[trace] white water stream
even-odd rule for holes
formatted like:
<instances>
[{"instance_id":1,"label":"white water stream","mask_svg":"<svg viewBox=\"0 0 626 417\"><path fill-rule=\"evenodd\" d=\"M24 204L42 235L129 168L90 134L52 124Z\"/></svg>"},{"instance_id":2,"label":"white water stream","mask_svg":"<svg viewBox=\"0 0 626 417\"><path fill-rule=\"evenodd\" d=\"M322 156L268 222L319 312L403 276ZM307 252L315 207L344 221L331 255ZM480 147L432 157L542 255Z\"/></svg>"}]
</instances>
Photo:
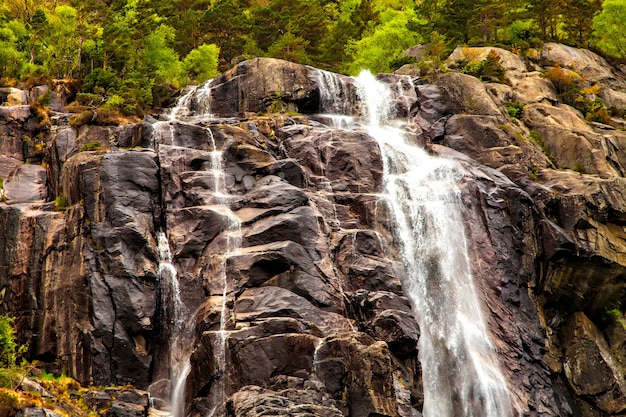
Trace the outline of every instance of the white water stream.
<instances>
[{"instance_id":1,"label":"white water stream","mask_svg":"<svg viewBox=\"0 0 626 417\"><path fill-rule=\"evenodd\" d=\"M159 267L158 271L163 303L169 302L170 320L170 353L169 357L171 396L171 416L176 417L184 417L184 394L185 382L190 370L190 359L192 347L190 338L192 333L189 327L188 313L182 301L176 268L172 264L172 258L168 239L164 232L158 232L157 239L159 258Z\"/></svg>"},{"instance_id":2,"label":"white water stream","mask_svg":"<svg viewBox=\"0 0 626 417\"><path fill-rule=\"evenodd\" d=\"M232 212L229 207L229 196L225 182L225 173L223 165L222 151L218 151L212 132L208 129L212 146L211 159L211 168L214 180L213 189L215 197L215 203L223 207L226 218L225 230L224 232L226 241L223 250L223 254L220 258L219 273L222 289L221 296L222 300L221 304L220 325L215 345L216 350L215 354L217 361L216 377L210 396L211 409L206 417L212 417L220 404L224 401L225 397L227 366L226 348L228 332L226 331L228 290L227 269L227 259L238 253L241 247L241 225L239 219Z\"/></svg>"},{"instance_id":3,"label":"white water stream","mask_svg":"<svg viewBox=\"0 0 626 417\"><path fill-rule=\"evenodd\" d=\"M159 268L159 277L162 287L162 301L169 313L170 323L170 350L169 354L170 376L170 395L171 417L185 417L185 391L186 381L191 369L190 359L194 348L194 327L195 320L191 319L192 312L186 308L181 298L177 272L173 264L168 240L165 232L159 232L158 236ZM225 174L222 160L224 155L218 150L211 130L206 128L211 147L209 173L213 180L213 204L216 210L224 213L226 218L225 231L226 243L219 261L219 271L221 287L220 295L222 299L221 308L220 327L215 342L215 353L217 366L215 386L211 390L211 399L212 409L208 415L212 415L225 396L226 352L227 330L226 332L228 291L226 269L226 259L238 251L241 246L239 219L229 210L229 197L225 184ZM180 121L191 122L212 117L210 113L210 80L203 84L192 88L182 96L166 116L170 122L159 122L155 134L162 135L166 132L173 141L174 131L171 121Z\"/></svg>"},{"instance_id":4,"label":"white water stream","mask_svg":"<svg viewBox=\"0 0 626 417\"><path fill-rule=\"evenodd\" d=\"M456 185L463 176L455 161L430 156L426 151L407 142L403 130L390 124L390 89L368 73L362 73L355 81L366 118L367 130L377 141L381 149L384 167L385 197L395 224L395 234L400 242L403 258L409 277L404 287L420 326L419 355L424 381L424 417L512 417L514 413L505 379L500 370L495 349L490 340L479 296L472 275L462 215L461 193ZM172 417L185 417L184 391L193 341L188 338L194 333L185 326L191 321L180 299L176 271L171 262L171 255L165 234L159 234L159 273L162 283L167 282L174 313L171 347ZM221 263L222 297L220 328L215 340L217 377L211 391L212 409L207 416L212 416L225 397L227 297L226 260L240 249L240 224L228 208L229 197L224 182L222 155L213 144L211 167L214 178L215 204L222 206L227 214L226 241ZM334 74L319 72L321 110L335 114L349 114L346 84ZM207 84L184 95L170 114L170 118L201 116L210 106L205 99L211 96ZM344 128L352 127L351 118L337 117Z\"/></svg>"},{"instance_id":5,"label":"white water stream","mask_svg":"<svg viewBox=\"0 0 626 417\"><path fill-rule=\"evenodd\" d=\"M399 241L409 278L404 284L404 291L410 299L420 327L419 354L424 384L424 417L512 417L513 411L506 381L501 373L495 349L489 338L487 326L471 270L462 215L461 193L456 184L463 177L456 162L431 156L424 150L406 141L402 129L389 125L391 90L365 71L355 79L369 133L379 144L383 156L385 197L395 224L395 234Z\"/></svg>"}]
</instances>

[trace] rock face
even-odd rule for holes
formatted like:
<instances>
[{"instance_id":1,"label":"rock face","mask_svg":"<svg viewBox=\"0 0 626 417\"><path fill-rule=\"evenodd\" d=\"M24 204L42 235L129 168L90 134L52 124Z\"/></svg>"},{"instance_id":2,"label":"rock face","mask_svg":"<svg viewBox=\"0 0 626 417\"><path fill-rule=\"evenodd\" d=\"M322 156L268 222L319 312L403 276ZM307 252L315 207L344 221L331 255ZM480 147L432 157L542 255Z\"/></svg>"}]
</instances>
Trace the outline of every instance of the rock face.
<instances>
[{"instance_id":1,"label":"rock face","mask_svg":"<svg viewBox=\"0 0 626 417\"><path fill-rule=\"evenodd\" d=\"M0 107L0 196L0 309L16 317L21 338L30 340L29 358L59 364L84 385L130 384L150 391L155 407L167 403L176 327L172 293L182 302L191 339L190 372L184 383L186 415L255 416L421 416L424 378L417 355L420 331L405 293L407 275L382 193L384 164L378 144L364 129L346 128L346 120L318 114L333 111L360 116L359 94L351 79L283 61L260 59L243 62L202 89L206 116L153 120L123 127L81 126L42 127L26 102L35 92L4 91L9 106ZM492 337L518 416L619 416L626 411L626 335L622 307L626 286L625 136L620 131L587 123L576 110L557 102L554 87L529 64L505 51L493 49L502 56L511 85L485 83L468 75L450 72L419 80L389 74L378 77L393 90L394 110L415 142L437 155L458 160L470 261ZM551 44L545 48L546 59L558 60L618 92L623 81L605 62L589 53ZM143 415L147 403L125 399L123 390L102 398L94 394L94 407L111 415ZM157 235L167 235L178 292L172 291L161 272L166 260ZM505 108L510 99L523 104L520 120L511 118ZM328 103L329 89L343 101L339 108ZM100 142L99 151L81 151L85 143ZM198 110L201 96L198 88L189 101Z\"/></svg>"}]
</instances>

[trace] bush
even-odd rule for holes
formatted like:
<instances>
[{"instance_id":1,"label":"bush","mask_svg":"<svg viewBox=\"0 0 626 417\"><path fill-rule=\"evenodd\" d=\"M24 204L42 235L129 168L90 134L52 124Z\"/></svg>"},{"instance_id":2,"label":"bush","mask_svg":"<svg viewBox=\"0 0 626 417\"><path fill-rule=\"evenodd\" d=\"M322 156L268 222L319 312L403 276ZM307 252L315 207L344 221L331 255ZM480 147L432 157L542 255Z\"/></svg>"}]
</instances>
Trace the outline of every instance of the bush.
<instances>
[{"instance_id":1,"label":"bush","mask_svg":"<svg viewBox=\"0 0 626 417\"><path fill-rule=\"evenodd\" d=\"M68 199L64 195L60 195L55 198L55 210L59 211L63 211L67 209L69 205Z\"/></svg>"},{"instance_id":2,"label":"bush","mask_svg":"<svg viewBox=\"0 0 626 417\"><path fill-rule=\"evenodd\" d=\"M220 50L218 46L214 44L204 44L193 50L184 58L183 65L184 69L194 82L201 83L217 76L218 74L218 65Z\"/></svg>"},{"instance_id":3,"label":"bush","mask_svg":"<svg viewBox=\"0 0 626 417\"><path fill-rule=\"evenodd\" d=\"M511 117L518 118L519 118L523 110L523 106L524 105L519 102L515 101L516 102L507 102L505 103L508 113Z\"/></svg>"},{"instance_id":4,"label":"bush","mask_svg":"<svg viewBox=\"0 0 626 417\"><path fill-rule=\"evenodd\" d=\"M78 127L86 124L94 120L95 113L89 110L85 110L81 112L71 116L69 122L70 126L74 127Z\"/></svg>"},{"instance_id":5,"label":"bush","mask_svg":"<svg viewBox=\"0 0 626 417\"><path fill-rule=\"evenodd\" d=\"M13 416L17 411L20 407L19 399L16 394L5 390L0 390L0 415L5 416Z\"/></svg>"},{"instance_id":6,"label":"bush","mask_svg":"<svg viewBox=\"0 0 626 417\"><path fill-rule=\"evenodd\" d=\"M103 108L107 110L117 110L121 109L124 105L125 104L125 100L121 97L118 95L113 95L104 103Z\"/></svg>"},{"instance_id":7,"label":"bush","mask_svg":"<svg viewBox=\"0 0 626 417\"><path fill-rule=\"evenodd\" d=\"M392 71L394 71L400 68L405 65L410 64L416 64L417 62L415 58L410 56L404 57L405 56L391 60L389 66Z\"/></svg>"},{"instance_id":8,"label":"bush","mask_svg":"<svg viewBox=\"0 0 626 417\"><path fill-rule=\"evenodd\" d=\"M465 74L471 75L482 80L493 81L497 81L503 83L508 83L508 79L506 78L505 71L501 64L501 57L495 52L491 50L485 59L477 62L472 60L461 62L461 72Z\"/></svg>"},{"instance_id":9,"label":"bush","mask_svg":"<svg viewBox=\"0 0 626 417\"><path fill-rule=\"evenodd\" d=\"M117 91L123 86L123 80L113 73L100 68L96 68L89 74L85 77L82 89L83 93L93 93L98 94L106 92L110 90L113 91Z\"/></svg>"},{"instance_id":10,"label":"bush","mask_svg":"<svg viewBox=\"0 0 626 417\"><path fill-rule=\"evenodd\" d=\"M2 315L0 315L0 366L7 368L14 368L16 365L18 357L24 354L28 348L27 345L21 345L16 342L15 337L15 330L13 326L14 318Z\"/></svg>"},{"instance_id":11,"label":"bush","mask_svg":"<svg viewBox=\"0 0 626 417\"><path fill-rule=\"evenodd\" d=\"M568 105L574 105L576 98L580 95L581 85L584 81L581 76L571 71L562 69L560 65L561 64L557 63L551 68L544 72L543 76L552 82L556 90L558 98Z\"/></svg>"},{"instance_id":12,"label":"bush","mask_svg":"<svg viewBox=\"0 0 626 417\"><path fill-rule=\"evenodd\" d=\"M93 151L98 150L101 146L102 145L98 142L97 142L93 141L95 142L90 142L86 144L81 148L81 152L86 151Z\"/></svg>"}]
</instances>

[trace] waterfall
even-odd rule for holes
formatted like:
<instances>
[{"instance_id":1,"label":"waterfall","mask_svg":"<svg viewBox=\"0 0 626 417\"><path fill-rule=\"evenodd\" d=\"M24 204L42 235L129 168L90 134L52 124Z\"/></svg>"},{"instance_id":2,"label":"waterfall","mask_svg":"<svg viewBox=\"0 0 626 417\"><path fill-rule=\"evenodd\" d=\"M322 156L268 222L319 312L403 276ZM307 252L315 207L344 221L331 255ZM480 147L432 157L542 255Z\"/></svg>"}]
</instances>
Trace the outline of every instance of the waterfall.
<instances>
[{"instance_id":1,"label":"waterfall","mask_svg":"<svg viewBox=\"0 0 626 417\"><path fill-rule=\"evenodd\" d=\"M191 87L186 93L179 97L176 104L167 112L166 116L171 120L175 120L181 118L187 118L195 115L200 116L211 116L210 112L211 108L211 89L210 85L212 80L209 80L198 86Z\"/></svg>"},{"instance_id":2,"label":"waterfall","mask_svg":"<svg viewBox=\"0 0 626 417\"><path fill-rule=\"evenodd\" d=\"M461 193L456 184L463 177L455 161L430 156L426 151L406 142L402 129L389 125L391 109L391 90L375 79L370 73L364 72L356 78L357 91L361 100L369 133L379 144L383 158L385 197L395 224L395 235L400 241L403 258L409 277L404 284L404 291L410 300L421 331L418 347L424 382L424 417L512 417L513 411L506 381L500 370L495 349L489 338L486 322L481 310L481 303L472 275L462 215Z\"/></svg>"},{"instance_id":3,"label":"waterfall","mask_svg":"<svg viewBox=\"0 0 626 417\"><path fill-rule=\"evenodd\" d=\"M334 117L336 123L340 124L346 120L345 115L351 114L352 108L352 104L349 99L350 93L349 87L345 80L345 76L319 69L315 69L315 72L319 89L320 99L320 113L330 115Z\"/></svg>"},{"instance_id":4,"label":"waterfall","mask_svg":"<svg viewBox=\"0 0 626 417\"><path fill-rule=\"evenodd\" d=\"M172 264L170 246L165 232L159 232L157 238L159 259L158 278L161 285L162 303L170 326L169 359L171 417L185 417L186 382L191 370L191 358L194 348L195 320L191 319L194 313L186 308L181 296L176 268ZM209 172L213 180L213 198L211 202L217 210L223 211L226 219L224 229L226 242L220 257L220 275L221 286L219 295L222 299L220 323L220 329L217 333L215 343L216 371L216 387L211 390L212 409L209 415L212 415L225 396L226 351L227 331L226 332L228 286L226 270L226 261L228 257L234 255L241 246L240 237L241 233L239 219L228 209L230 198L226 189L223 162L223 152L218 150L211 129L206 128L211 148ZM167 122L156 122L155 135L158 141L170 140L174 141L174 129L171 122L182 120L189 123L200 121L213 117L210 113L211 104L210 99L211 95L210 80L205 83L191 88L179 98L175 106L166 114Z\"/></svg>"},{"instance_id":5,"label":"waterfall","mask_svg":"<svg viewBox=\"0 0 626 417\"><path fill-rule=\"evenodd\" d=\"M170 364L170 376L172 417L184 417L184 390L186 379L190 371L191 339L192 333L189 328L188 314L181 298L176 268L172 264L172 258L168 238L164 232L159 232L157 236L158 253L159 255L158 278L161 285L162 297L164 301L169 302L169 320L172 327L171 334L169 358Z\"/></svg>"},{"instance_id":6,"label":"waterfall","mask_svg":"<svg viewBox=\"0 0 626 417\"><path fill-rule=\"evenodd\" d=\"M224 207L226 216L225 233L226 239L224 253L220 258L219 273L222 286L221 291L222 303L221 303L220 326L215 343L216 351L215 356L217 360L216 379L216 386L211 388L211 409L206 417L212 417L218 407L225 398L227 362L226 353L227 334L226 323L228 318L227 313L228 282L227 277L227 258L236 255L241 247L241 225L238 219L229 208L229 196L225 183L225 173L222 162L222 152L218 151L212 133L209 134L212 145L211 160L211 170L213 170L215 203Z\"/></svg>"}]
</instances>

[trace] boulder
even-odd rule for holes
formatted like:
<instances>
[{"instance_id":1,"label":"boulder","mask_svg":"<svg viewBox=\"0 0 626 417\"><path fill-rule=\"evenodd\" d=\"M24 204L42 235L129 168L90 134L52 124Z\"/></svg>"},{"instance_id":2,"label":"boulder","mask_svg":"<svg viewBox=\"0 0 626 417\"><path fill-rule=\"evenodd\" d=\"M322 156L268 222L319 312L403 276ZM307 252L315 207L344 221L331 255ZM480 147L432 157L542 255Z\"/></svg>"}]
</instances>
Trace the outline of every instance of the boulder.
<instances>
[{"instance_id":1,"label":"boulder","mask_svg":"<svg viewBox=\"0 0 626 417\"><path fill-rule=\"evenodd\" d=\"M290 62L269 58L258 58L248 61L244 61L211 82L211 113L226 117L239 116L247 112L265 113L270 112L279 112L283 110L315 109L319 108L319 90L315 93L316 85L309 68Z\"/></svg>"},{"instance_id":2,"label":"boulder","mask_svg":"<svg viewBox=\"0 0 626 417\"><path fill-rule=\"evenodd\" d=\"M448 58L448 64L459 61L476 62L484 61L491 52L497 54L500 58L500 64L506 71L526 72L527 70L526 66L520 57L511 52L501 48L489 47L473 47L457 46L450 56Z\"/></svg>"},{"instance_id":3,"label":"boulder","mask_svg":"<svg viewBox=\"0 0 626 417\"><path fill-rule=\"evenodd\" d=\"M4 106L20 106L29 104L29 93L28 91L10 87L4 87L0 89L0 104Z\"/></svg>"},{"instance_id":4,"label":"boulder","mask_svg":"<svg viewBox=\"0 0 626 417\"><path fill-rule=\"evenodd\" d=\"M601 410L609 414L623 413L626 409L626 384L622 376L626 371L611 353L602 334L590 320L582 313L575 313L568 320L561 329L559 333L559 339L564 349L564 366L565 374L570 385L576 394L590 398L592 403Z\"/></svg>"}]
</instances>

